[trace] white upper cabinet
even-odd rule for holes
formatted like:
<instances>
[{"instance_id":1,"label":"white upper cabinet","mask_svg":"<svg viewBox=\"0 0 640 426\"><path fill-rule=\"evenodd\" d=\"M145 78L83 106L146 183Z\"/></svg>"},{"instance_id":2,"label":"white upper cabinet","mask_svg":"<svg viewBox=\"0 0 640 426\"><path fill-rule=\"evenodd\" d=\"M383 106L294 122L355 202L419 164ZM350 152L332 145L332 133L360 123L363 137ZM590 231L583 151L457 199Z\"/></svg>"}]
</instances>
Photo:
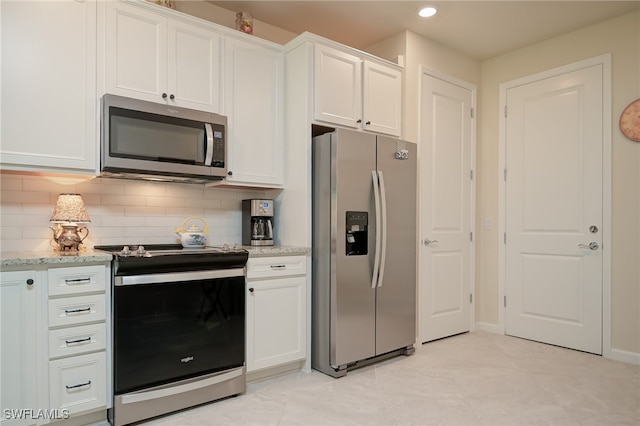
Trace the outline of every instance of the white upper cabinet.
<instances>
[{"instance_id":1,"label":"white upper cabinet","mask_svg":"<svg viewBox=\"0 0 640 426\"><path fill-rule=\"evenodd\" d=\"M364 61L363 72L363 128L370 131L397 136L401 134L401 106L402 73L397 69L370 61Z\"/></svg>"},{"instance_id":2,"label":"white upper cabinet","mask_svg":"<svg viewBox=\"0 0 640 426\"><path fill-rule=\"evenodd\" d=\"M105 75L105 92L155 102L217 113L221 111L220 74L221 36L215 32L191 22L183 22L150 9L148 5L142 4L138 5L119 2L106 2Z\"/></svg>"},{"instance_id":3,"label":"white upper cabinet","mask_svg":"<svg viewBox=\"0 0 640 426\"><path fill-rule=\"evenodd\" d=\"M400 70L392 65L361 58L358 54L316 43L314 57L315 64L314 75L314 118L319 121L396 136L400 136L401 128L401 106L402 74Z\"/></svg>"},{"instance_id":4,"label":"white upper cabinet","mask_svg":"<svg viewBox=\"0 0 640 426\"><path fill-rule=\"evenodd\" d=\"M315 78L314 82L315 102L315 119L351 127L359 127L362 120L362 60L356 56L316 43L315 50Z\"/></svg>"},{"instance_id":5,"label":"white upper cabinet","mask_svg":"<svg viewBox=\"0 0 640 426\"><path fill-rule=\"evenodd\" d=\"M74 1L67 0L54 2L8 1L0 2L1 16L1 65L1 103L0 158L2 169L47 172L67 172L87 174L95 174L97 166L97 148L96 49L96 4L94 0Z\"/></svg>"},{"instance_id":6,"label":"white upper cabinet","mask_svg":"<svg viewBox=\"0 0 640 426\"><path fill-rule=\"evenodd\" d=\"M225 42L225 67L224 78L225 108L224 113L228 118L227 142L228 156L228 176L223 185L259 187L278 188L283 187L283 111L284 73L283 69L284 55L279 48L256 42L227 38Z\"/></svg>"}]
</instances>

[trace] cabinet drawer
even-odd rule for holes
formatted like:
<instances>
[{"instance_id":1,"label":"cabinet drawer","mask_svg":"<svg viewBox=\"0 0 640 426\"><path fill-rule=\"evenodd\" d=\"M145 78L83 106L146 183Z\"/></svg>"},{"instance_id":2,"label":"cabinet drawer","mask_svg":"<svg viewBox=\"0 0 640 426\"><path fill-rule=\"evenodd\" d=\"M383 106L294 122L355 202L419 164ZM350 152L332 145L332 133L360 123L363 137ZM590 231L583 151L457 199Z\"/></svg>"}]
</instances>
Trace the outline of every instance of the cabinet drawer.
<instances>
[{"instance_id":1,"label":"cabinet drawer","mask_svg":"<svg viewBox=\"0 0 640 426\"><path fill-rule=\"evenodd\" d=\"M50 390L50 403L52 409L68 409L71 414L106 406L106 356L105 351L93 354L83 355L50 361L49 366Z\"/></svg>"},{"instance_id":2,"label":"cabinet drawer","mask_svg":"<svg viewBox=\"0 0 640 426\"><path fill-rule=\"evenodd\" d=\"M306 275L306 256L283 256L281 257L255 258L250 258L247 263L247 279L300 275Z\"/></svg>"},{"instance_id":3,"label":"cabinet drawer","mask_svg":"<svg viewBox=\"0 0 640 426\"><path fill-rule=\"evenodd\" d=\"M49 300L49 326L52 327L74 325L91 322L105 320L105 294L100 295L80 296Z\"/></svg>"},{"instance_id":4,"label":"cabinet drawer","mask_svg":"<svg viewBox=\"0 0 640 426\"><path fill-rule=\"evenodd\" d=\"M72 355L76 355L105 349L106 345L106 327L105 323L94 324L53 330L49 331L49 358L57 358Z\"/></svg>"},{"instance_id":5,"label":"cabinet drawer","mask_svg":"<svg viewBox=\"0 0 640 426\"><path fill-rule=\"evenodd\" d=\"M49 296L105 291L106 286L106 278L105 273L106 267L103 265L93 265L91 266L68 267L62 268L53 268L48 270Z\"/></svg>"}]
</instances>

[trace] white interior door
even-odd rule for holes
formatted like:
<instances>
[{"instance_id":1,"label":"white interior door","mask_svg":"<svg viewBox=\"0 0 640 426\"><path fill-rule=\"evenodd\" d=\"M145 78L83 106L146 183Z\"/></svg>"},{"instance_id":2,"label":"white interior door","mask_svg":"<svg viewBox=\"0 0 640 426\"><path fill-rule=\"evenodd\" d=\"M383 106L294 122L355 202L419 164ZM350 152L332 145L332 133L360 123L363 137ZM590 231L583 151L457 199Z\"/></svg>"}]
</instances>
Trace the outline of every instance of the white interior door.
<instances>
[{"instance_id":1,"label":"white interior door","mask_svg":"<svg viewBox=\"0 0 640 426\"><path fill-rule=\"evenodd\" d=\"M473 151L472 147L473 127L472 108L474 89L462 83L458 84L423 72L421 99L420 182L420 225L421 233L419 310L420 314L419 342L425 342L469 331L471 324L471 313L473 253L472 231L473 205Z\"/></svg>"},{"instance_id":2,"label":"white interior door","mask_svg":"<svg viewBox=\"0 0 640 426\"><path fill-rule=\"evenodd\" d=\"M505 330L507 334L602 355L603 226L603 65L596 64L579 69L530 81L507 89L506 96L505 269Z\"/></svg>"}]
</instances>

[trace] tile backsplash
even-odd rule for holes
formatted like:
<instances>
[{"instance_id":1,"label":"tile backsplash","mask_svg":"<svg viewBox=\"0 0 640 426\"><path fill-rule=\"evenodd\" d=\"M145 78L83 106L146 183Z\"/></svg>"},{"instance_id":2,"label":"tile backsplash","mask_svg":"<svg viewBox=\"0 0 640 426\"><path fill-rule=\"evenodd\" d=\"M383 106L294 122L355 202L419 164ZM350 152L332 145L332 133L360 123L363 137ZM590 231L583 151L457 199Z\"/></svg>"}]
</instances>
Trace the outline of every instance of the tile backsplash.
<instances>
[{"instance_id":1,"label":"tile backsplash","mask_svg":"<svg viewBox=\"0 0 640 426\"><path fill-rule=\"evenodd\" d=\"M49 228L49 219L60 193L80 193L92 222L86 225L90 232L83 244L87 249L100 244L123 244L180 243L175 231L189 215L203 217L209 226L208 245L216 245L241 243L241 199L269 197L269 191L241 190L226 188L205 188L201 185L98 178L89 180L81 178L2 173L0 179L0 247L1 251L51 250L52 232Z\"/></svg>"}]
</instances>

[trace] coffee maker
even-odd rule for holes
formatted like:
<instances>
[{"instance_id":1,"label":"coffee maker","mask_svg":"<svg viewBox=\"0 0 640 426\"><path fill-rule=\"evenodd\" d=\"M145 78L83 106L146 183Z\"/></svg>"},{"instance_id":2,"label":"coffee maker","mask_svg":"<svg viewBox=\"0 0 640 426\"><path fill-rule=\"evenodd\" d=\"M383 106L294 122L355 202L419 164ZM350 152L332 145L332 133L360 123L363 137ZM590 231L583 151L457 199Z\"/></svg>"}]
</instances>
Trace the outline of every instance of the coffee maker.
<instances>
[{"instance_id":1,"label":"coffee maker","mask_svg":"<svg viewBox=\"0 0 640 426\"><path fill-rule=\"evenodd\" d=\"M274 205L273 200L263 199L250 199L246 200L242 200L242 244L254 246L272 246L274 243L274 233L273 229L274 217Z\"/></svg>"}]
</instances>

